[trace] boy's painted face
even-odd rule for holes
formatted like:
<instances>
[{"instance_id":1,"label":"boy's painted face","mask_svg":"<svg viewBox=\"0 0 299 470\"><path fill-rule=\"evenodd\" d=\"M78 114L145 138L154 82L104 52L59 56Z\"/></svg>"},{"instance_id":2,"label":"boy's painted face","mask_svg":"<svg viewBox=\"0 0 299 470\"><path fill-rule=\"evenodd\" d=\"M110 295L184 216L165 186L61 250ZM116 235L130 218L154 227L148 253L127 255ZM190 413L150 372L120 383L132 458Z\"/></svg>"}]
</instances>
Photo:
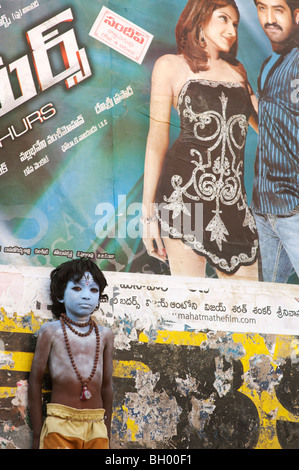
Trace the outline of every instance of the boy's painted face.
<instances>
[{"instance_id":1,"label":"boy's painted face","mask_svg":"<svg viewBox=\"0 0 299 470\"><path fill-rule=\"evenodd\" d=\"M94 280L92 276L89 272L86 272L81 279L77 282L70 280L67 284L62 302L63 300L68 317L75 321L88 319L98 305L99 301L100 292L98 284Z\"/></svg>"}]
</instances>

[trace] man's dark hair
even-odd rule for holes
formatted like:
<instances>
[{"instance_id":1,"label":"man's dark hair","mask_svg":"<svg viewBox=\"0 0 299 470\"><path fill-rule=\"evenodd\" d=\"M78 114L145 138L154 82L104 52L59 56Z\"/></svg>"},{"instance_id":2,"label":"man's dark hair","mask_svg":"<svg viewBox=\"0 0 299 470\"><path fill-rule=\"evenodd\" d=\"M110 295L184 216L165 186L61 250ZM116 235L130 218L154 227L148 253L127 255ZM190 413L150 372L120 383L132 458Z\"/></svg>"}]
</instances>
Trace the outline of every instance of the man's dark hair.
<instances>
[{"instance_id":1,"label":"man's dark hair","mask_svg":"<svg viewBox=\"0 0 299 470\"><path fill-rule=\"evenodd\" d=\"M99 287L100 293L99 300L107 300L107 295L102 293L107 285L106 279L102 272L94 262L89 259L76 259L63 263L53 270L50 275L51 282L50 283L50 295L52 302L51 311L58 319L62 313L65 313L65 309L64 304L59 300L63 299L66 286L69 281L79 282L83 278L84 273L89 272L92 276L95 282Z\"/></svg>"},{"instance_id":2,"label":"man's dark hair","mask_svg":"<svg viewBox=\"0 0 299 470\"><path fill-rule=\"evenodd\" d=\"M299 0L285 0L287 4L291 10L292 14L294 13L295 9L298 9L299 7ZM254 0L255 5L257 5L257 1L259 0Z\"/></svg>"}]
</instances>

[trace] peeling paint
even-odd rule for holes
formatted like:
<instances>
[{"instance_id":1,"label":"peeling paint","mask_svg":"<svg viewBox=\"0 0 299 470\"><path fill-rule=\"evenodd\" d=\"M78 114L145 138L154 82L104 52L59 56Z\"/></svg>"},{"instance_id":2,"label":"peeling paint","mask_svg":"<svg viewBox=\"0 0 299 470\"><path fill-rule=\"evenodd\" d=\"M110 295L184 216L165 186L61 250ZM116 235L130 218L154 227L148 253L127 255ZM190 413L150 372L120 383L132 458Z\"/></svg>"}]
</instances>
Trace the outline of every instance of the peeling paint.
<instances>
[{"instance_id":1,"label":"peeling paint","mask_svg":"<svg viewBox=\"0 0 299 470\"><path fill-rule=\"evenodd\" d=\"M291 341L291 348L290 357L293 364L298 364L299 362L299 339L297 338Z\"/></svg>"},{"instance_id":2,"label":"peeling paint","mask_svg":"<svg viewBox=\"0 0 299 470\"><path fill-rule=\"evenodd\" d=\"M216 378L213 385L217 392L219 397L222 397L228 394L232 389L232 385L234 377L233 371L233 367L231 366L225 369L224 363L224 359L223 357L219 358L219 357L215 359L216 365L215 378Z\"/></svg>"},{"instance_id":3,"label":"peeling paint","mask_svg":"<svg viewBox=\"0 0 299 470\"><path fill-rule=\"evenodd\" d=\"M254 355L254 357L250 358L250 371L246 373L246 378L249 388L251 388L259 393L265 391L270 394L274 392L274 387L279 383L282 378L282 373L278 367L275 368L273 365L270 357L265 355Z\"/></svg>"},{"instance_id":4,"label":"peeling paint","mask_svg":"<svg viewBox=\"0 0 299 470\"><path fill-rule=\"evenodd\" d=\"M175 380L177 384L177 390L182 397L186 397L188 396L190 392L196 392L197 388L197 383L196 379L191 376L188 373L186 379L183 379L179 377L176 377Z\"/></svg>"},{"instance_id":5,"label":"peeling paint","mask_svg":"<svg viewBox=\"0 0 299 470\"><path fill-rule=\"evenodd\" d=\"M14 362L12 358L13 354L11 353L0 352L0 369L4 369L4 368L8 369L12 369L14 366Z\"/></svg>"},{"instance_id":6,"label":"peeling paint","mask_svg":"<svg viewBox=\"0 0 299 470\"><path fill-rule=\"evenodd\" d=\"M11 402L13 406L17 407L23 419L27 418L26 417L27 408L28 404L28 381L26 380L22 380L18 382L17 383L17 389L15 394L15 398Z\"/></svg>"},{"instance_id":7,"label":"peeling paint","mask_svg":"<svg viewBox=\"0 0 299 470\"><path fill-rule=\"evenodd\" d=\"M130 350L130 341L137 341L137 337L136 320L131 319L125 314L124 318L119 318L115 319L115 332L114 343L116 348Z\"/></svg>"},{"instance_id":8,"label":"peeling paint","mask_svg":"<svg viewBox=\"0 0 299 470\"><path fill-rule=\"evenodd\" d=\"M245 350L243 344L239 343L234 340L234 334L230 333L222 332L215 332L211 331L207 333L207 339L202 345L202 347L208 350L212 349L219 350L221 356L223 356L228 361L233 360L237 360L241 358L245 355Z\"/></svg>"},{"instance_id":9,"label":"peeling paint","mask_svg":"<svg viewBox=\"0 0 299 470\"><path fill-rule=\"evenodd\" d=\"M208 424L209 420L215 409L214 398L210 398L207 400L199 400L194 397L191 398L192 409L189 415L189 420L191 425L202 435L204 431L205 426Z\"/></svg>"},{"instance_id":10,"label":"peeling paint","mask_svg":"<svg viewBox=\"0 0 299 470\"><path fill-rule=\"evenodd\" d=\"M134 441L140 443L142 447L155 448L159 448L163 442L167 442L172 436L177 434L177 426L181 410L174 397L169 397L166 392L157 393L153 391L157 378L151 373L143 374L137 374L138 381L136 383L137 389L137 393L126 393L124 402L127 414L127 419L134 423L135 428L134 437ZM153 389L147 391L147 385Z\"/></svg>"},{"instance_id":11,"label":"peeling paint","mask_svg":"<svg viewBox=\"0 0 299 470\"><path fill-rule=\"evenodd\" d=\"M1 323L1 331L15 332L24 333L36 333L40 328L42 321L38 320L32 311L28 315L20 316L15 313L10 317L2 307L0 310L2 314L2 319L0 319Z\"/></svg>"}]
</instances>

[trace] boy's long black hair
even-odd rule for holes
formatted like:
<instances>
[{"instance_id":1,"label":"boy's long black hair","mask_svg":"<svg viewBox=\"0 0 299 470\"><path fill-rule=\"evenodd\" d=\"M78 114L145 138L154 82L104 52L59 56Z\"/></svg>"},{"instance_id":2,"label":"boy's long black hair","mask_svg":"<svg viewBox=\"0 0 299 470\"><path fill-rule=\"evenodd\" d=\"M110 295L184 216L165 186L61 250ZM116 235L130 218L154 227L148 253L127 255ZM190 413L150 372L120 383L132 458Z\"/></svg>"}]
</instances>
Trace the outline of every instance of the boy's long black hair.
<instances>
[{"instance_id":1,"label":"boy's long black hair","mask_svg":"<svg viewBox=\"0 0 299 470\"><path fill-rule=\"evenodd\" d=\"M107 295L102 293L107 285L106 279L102 272L94 262L89 259L76 259L61 264L51 272L50 277L51 280L50 285L50 295L52 303L51 309L55 317L59 318L62 313L65 313L64 303L58 300L63 299L66 286L69 281L79 282L82 277L83 277L84 273L89 272L92 276L95 282L99 287L100 293L99 300L107 300Z\"/></svg>"}]
</instances>

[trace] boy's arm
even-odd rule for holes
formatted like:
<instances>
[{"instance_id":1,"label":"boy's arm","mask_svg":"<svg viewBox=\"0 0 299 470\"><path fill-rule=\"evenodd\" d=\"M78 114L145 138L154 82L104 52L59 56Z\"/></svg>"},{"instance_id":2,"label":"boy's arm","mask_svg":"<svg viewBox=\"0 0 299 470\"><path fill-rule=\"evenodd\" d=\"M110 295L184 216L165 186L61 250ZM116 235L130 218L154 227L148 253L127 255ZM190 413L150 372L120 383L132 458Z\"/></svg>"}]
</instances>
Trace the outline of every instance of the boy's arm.
<instances>
[{"instance_id":1,"label":"boy's arm","mask_svg":"<svg viewBox=\"0 0 299 470\"><path fill-rule=\"evenodd\" d=\"M112 330L108 329L106 334L106 338L105 345L103 353L103 378L101 392L102 394L103 406L106 411L105 415L106 417L106 423L108 434L109 440L111 437L111 421L112 415L113 393L112 383L113 361L113 352L114 342Z\"/></svg>"},{"instance_id":2,"label":"boy's arm","mask_svg":"<svg viewBox=\"0 0 299 470\"><path fill-rule=\"evenodd\" d=\"M42 413L42 395L41 391L45 370L47 366L48 358L50 353L52 341L52 336L50 333L51 329L49 324L44 324L40 329L37 342L29 379L28 398L29 412L33 433L33 449L39 449L39 440L43 422Z\"/></svg>"}]
</instances>

